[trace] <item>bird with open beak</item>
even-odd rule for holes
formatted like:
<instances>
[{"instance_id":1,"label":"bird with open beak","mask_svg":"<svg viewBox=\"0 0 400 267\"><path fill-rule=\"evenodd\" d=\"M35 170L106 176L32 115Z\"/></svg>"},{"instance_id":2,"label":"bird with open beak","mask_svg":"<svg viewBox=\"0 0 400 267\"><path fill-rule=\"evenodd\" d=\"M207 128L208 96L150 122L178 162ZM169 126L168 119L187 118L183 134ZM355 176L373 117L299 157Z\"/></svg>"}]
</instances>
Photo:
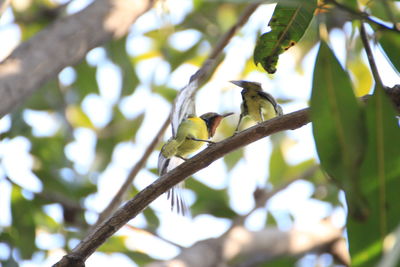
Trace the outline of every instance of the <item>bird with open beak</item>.
<instances>
[{"instance_id":1,"label":"bird with open beak","mask_svg":"<svg viewBox=\"0 0 400 267\"><path fill-rule=\"evenodd\" d=\"M229 113L222 115L212 112L203 114L199 117L192 115L190 115L179 124L176 135L169 139L166 144L162 147L159 157L158 166L159 174L162 175L174 168L185 160L186 160L187 156L195 152L201 148L204 143L214 143L208 139L213 137L217 128L219 125L222 119L233 114L234 113ZM173 209L176 203L178 213L184 214L187 208L180 195L181 194L175 192L179 187L177 188L173 188L168 192L168 196L171 200L171 208Z\"/></svg>"}]
</instances>

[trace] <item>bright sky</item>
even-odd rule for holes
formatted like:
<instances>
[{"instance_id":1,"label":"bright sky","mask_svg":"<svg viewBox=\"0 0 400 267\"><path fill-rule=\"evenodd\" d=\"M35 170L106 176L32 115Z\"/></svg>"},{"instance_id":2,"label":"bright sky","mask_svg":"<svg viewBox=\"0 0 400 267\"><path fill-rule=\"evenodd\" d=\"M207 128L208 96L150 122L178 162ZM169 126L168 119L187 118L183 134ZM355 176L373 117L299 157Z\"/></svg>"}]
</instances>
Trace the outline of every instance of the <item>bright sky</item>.
<instances>
[{"instance_id":1,"label":"bright sky","mask_svg":"<svg viewBox=\"0 0 400 267\"><path fill-rule=\"evenodd\" d=\"M245 59L251 51L242 47L253 47L255 32L266 26L266 13L272 14L273 6L265 5L258 9L241 32L241 37L235 37L227 48L227 57L212 80L197 94L197 113L234 111L238 114L241 100L239 89L227 81L238 79L261 81L265 89L278 98L294 99L293 103L283 105L284 112L288 113L307 106L310 95L313 66L317 47L308 55L303 64L304 76L295 71L292 53L281 55L278 70L273 79L263 73L252 73L247 77L239 77ZM86 215L89 222L95 222L97 212L101 212L127 177L128 172L140 157L149 141L158 129L155 125L161 125L169 112L171 106L158 95L151 94L148 85L154 74L147 71L154 68L157 83L167 83L177 89L183 87L197 68L190 65L183 65L168 77L169 67L159 59L151 59L139 64L138 73L142 83L131 96L125 97L120 105L120 109L127 117L132 118L145 111L145 120L137 135L136 143L125 142L118 145L112 155L112 163L98 179L98 194L89 196L85 202L89 210ZM230 173L226 173L224 163L220 160L196 174L195 178L214 188L228 188L232 208L242 215L253 207L252 193L257 185L264 184L268 174L268 160L272 149L270 141L266 138L248 146L245 151L245 156ZM345 212L341 209L332 210L331 205L309 198L313 191L310 182L300 181L294 183L284 191L276 195L268 204L268 209L277 219L282 230L293 227L288 213L294 215L296 227L303 227L333 213L334 222L340 227L345 221ZM42 186L40 180L30 172L33 162L29 154L30 146L29 140L22 136L0 141L0 157L2 164L0 168L0 228L12 223L9 206L10 184L3 179L5 170L11 179L26 189L24 194L29 197L29 192L39 192ZM201 239L220 236L229 226L229 221L205 215L190 218L182 217L170 212L169 203L164 195L151 204L162 220L158 235L187 247ZM100 95L90 95L83 101L83 108L96 126L103 127L111 118L111 107L116 102L121 86L120 70L106 59L103 48L95 48L86 56L90 64L98 66L97 78L100 88ZM149 41L142 33L160 27L165 22L179 22L191 8L189 0L171 0L169 5L182 7L178 9L171 8L168 15L153 11L141 17L134 25L128 39L128 52L133 55L144 53ZM82 128L73 132L75 140L65 148L65 153L75 164L76 169L83 174L88 173L94 157L95 135L91 130ZM118 234L126 234L128 247L141 250L159 259L167 259L176 255L179 251L174 247L151 236L123 228ZM285 159L294 164L316 156L310 125L297 130L286 132L292 141L285 144ZM60 119L45 112L27 111L23 116L33 128L33 133L38 136L50 136L60 128ZM19 42L20 34L17 26L12 23L12 12L8 9L0 19L0 39L10 41L0 43L0 59L4 58ZM105 255L97 252L87 260L87 266L107 266L111 264L122 266L136 266L123 254ZM378 49L374 49L384 83L390 86L400 83L399 77L388 64ZM172 35L169 40L174 47L183 50L198 40L198 33L192 29ZM37 245L42 248L61 247L63 240L62 235L38 231ZM254 213L245 223L250 230L263 229L267 215L263 209ZM133 183L141 190L158 177L143 169ZM344 35L339 31L334 31L331 37L333 48L338 55L344 55ZM71 84L76 77L72 68L66 68L58 75L65 84ZM63 220L60 207L55 204L47 206L45 211L57 221ZM45 262L45 266L53 264L64 255L64 251L56 248ZM23 263L23 267L43 266L43 255L36 255L34 259ZM68 8L69 12L75 12L90 1L73 1ZM10 116L5 116L0 122L0 133L10 128ZM139 227L145 226L145 219L140 215L129 223ZM157 155L155 151L148 161L148 167L156 167ZM0 242L0 260L10 253ZM185 197L189 204L193 202L195 195L187 189ZM216 88L221 88L221 93L216 93ZM134 242L140 237L140 245ZM234 124L238 116L231 119Z\"/></svg>"}]
</instances>

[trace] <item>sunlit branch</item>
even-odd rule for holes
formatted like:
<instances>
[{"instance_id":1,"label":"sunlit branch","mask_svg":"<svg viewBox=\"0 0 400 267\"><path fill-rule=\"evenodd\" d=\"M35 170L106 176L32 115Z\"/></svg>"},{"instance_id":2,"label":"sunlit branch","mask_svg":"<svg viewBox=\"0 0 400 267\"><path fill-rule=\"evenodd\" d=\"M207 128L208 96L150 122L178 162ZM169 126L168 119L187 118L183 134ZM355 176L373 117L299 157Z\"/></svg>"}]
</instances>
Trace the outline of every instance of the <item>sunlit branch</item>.
<instances>
[{"instance_id":1,"label":"sunlit branch","mask_svg":"<svg viewBox=\"0 0 400 267\"><path fill-rule=\"evenodd\" d=\"M133 22L153 5L154 0L128 0L124 1L114 0L96 0L84 9L76 13L57 20L28 40L18 46L4 61L0 62L0 118L22 103L46 82L54 77L63 69L68 66L75 65L85 57L88 51L105 43L113 38L119 38L127 34Z\"/></svg>"},{"instance_id":2,"label":"sunlit branch","mask_svg":"<svg viewBox=\"0 0 400 267\"><path fill-rule=\"evenodd\" d=\"M152 262L144 267L182 266L199 267L229 266L237 267L266 265L269 260L270 262L279 258L298 257L307 253L314 253L318 254L329 253L335 257L335 261L348 267L350 259L346 242L342 235L343 228L334 226L330 218L326 218L314 224L307 230L301 230L294 227L287 231L283 231L276 227L270 226L255 232L249 230L242 226L234 226L233 230L217 238L211 238L197 242L192 246L181 251L181 253L173 259L162 262Z\"/></svg>"}]
</instances>

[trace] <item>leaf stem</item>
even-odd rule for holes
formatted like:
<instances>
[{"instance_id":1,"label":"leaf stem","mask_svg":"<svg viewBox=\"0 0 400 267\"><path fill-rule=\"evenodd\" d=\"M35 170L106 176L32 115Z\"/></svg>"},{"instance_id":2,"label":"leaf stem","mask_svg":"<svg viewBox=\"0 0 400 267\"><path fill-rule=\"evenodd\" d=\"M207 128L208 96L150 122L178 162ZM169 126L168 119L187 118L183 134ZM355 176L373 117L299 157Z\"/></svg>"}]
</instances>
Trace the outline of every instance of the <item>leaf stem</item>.
<instances>
[{"instance_id":1,"label":"leaf stem","mask_svg":"<svg viewBox=\"0 0 400 267\"><path fill-rule=\"evenodd\" d=\"M357 18L368 22L375 25L379 28L383 30L387 30L392 31L399 33L400 33L400 31L396 26L396 24L393 24L393 27L388 27L388 26L377 21L371 18L369 14L365 12L361 12L353 9L336 1L337 0L325 0L326 3L330 3L336 6L336 7L345 11Z\"/></svg>"},{"instance_id":2,"label":"leaf stem","mask_svg":"<svg viewBox=\"0 0 400 267\"><path fill-rule=\"evenodd\" d=\"M371 70L376 84L383 89L384 87L380 76L378 70L369 42L367 34L365 28L365 27L362 22L360 26L360 33L363 44L366 52Z\"/></svg>"}]
</instances>

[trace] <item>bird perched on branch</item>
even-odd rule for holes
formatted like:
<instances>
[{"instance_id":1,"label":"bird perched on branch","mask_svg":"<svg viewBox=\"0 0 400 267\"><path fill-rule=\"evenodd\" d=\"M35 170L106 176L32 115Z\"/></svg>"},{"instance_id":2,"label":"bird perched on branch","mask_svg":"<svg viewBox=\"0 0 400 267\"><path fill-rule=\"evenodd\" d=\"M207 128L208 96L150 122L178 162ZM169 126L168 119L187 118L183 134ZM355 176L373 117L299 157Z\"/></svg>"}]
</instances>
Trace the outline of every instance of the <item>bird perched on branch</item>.
<instances>
[{"instance_id":1,"label":"bird perched on branch","mask_svg":"<svg viewBox=\"0 0 400 267\"><path fill-rule=\"evenodd\" d=\"M253 120L259 123L270 119L274 117L284 115L281 107L276 101L273 96L263 90L260 83L241 80L237 81L232 81L230 82L242 88L241 94L243 100L241 106L241 112L237 126L235 132L237 132L239 128L240 124L242 120L245 116L249 116Z\"/></svg>"},{"instance_id":2,"label":"bird perched on branch","mask_svg":"<svg viewBox=\"0 0 400 267\"><path fill-rule=\"evenodd\" d=\"M222 115L216 113L210 112L197 117L193 115L190 115L179 124L175 136L168 140L166 144L162 148L159 156L158 165L159 174L162 175L169 171L184 161L186 157L200 149L204 143L214 143L208 139L213 137L218 126L223 118L233 114L234 113L229 113ZM179 194L174 191L180 187L171 189L168 193L168 196L171 200L171 208L173 209L176 203L178 213L185 214L186 206Z\"/></svg>"}]
</instances>

